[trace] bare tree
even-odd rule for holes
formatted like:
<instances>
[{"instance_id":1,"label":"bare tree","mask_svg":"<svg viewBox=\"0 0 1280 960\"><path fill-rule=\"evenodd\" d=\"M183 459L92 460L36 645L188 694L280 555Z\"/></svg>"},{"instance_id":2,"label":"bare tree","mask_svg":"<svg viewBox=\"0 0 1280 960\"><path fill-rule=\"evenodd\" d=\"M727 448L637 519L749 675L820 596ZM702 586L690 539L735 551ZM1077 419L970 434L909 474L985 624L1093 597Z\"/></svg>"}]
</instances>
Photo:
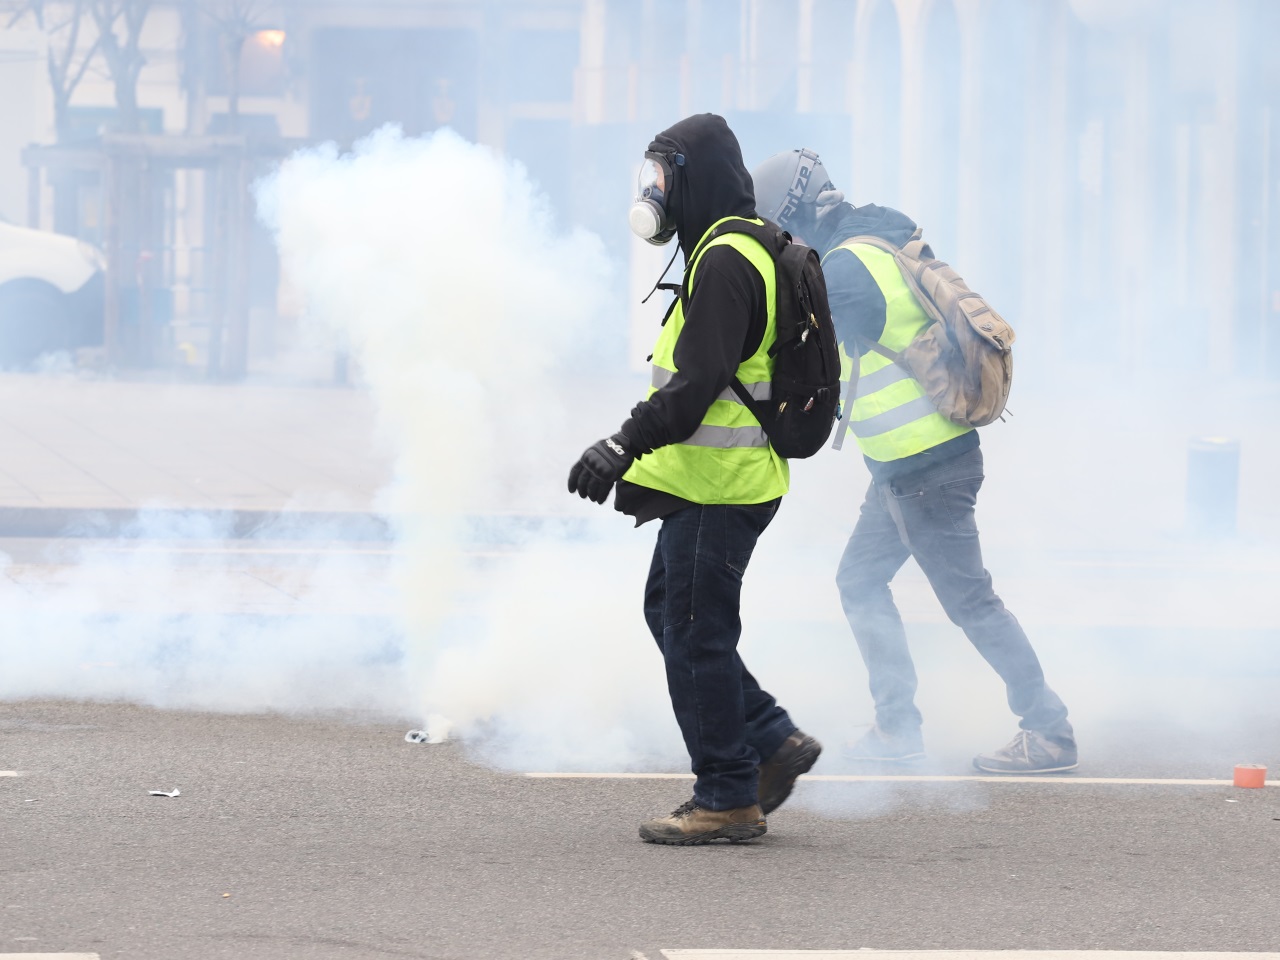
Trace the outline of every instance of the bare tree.
<instances>
[{"instance_id":1,"label":"bare tree","mask_svg":"<svg viewBox=\"0 0 1280 960\"><path fill-rule=\"evenodd\" d=\"M251 35L261 28L265 4L260 0L203 0L201 7L217 27L227 76L228 114L233 131L238 127L240 88L243 49L246 42Z\"/></svg>"},{"instance_id":2,"label":"bare tree","mask_svg":"<svg viewBox=\"0 0 1280 960\"><path fill-rule=\"evenodd\" d=\"M80 50L81 28L87 0L68 0L55 4L47 4L42 0L25 0L12 6L14 12L8 23L9 28L29 16L48 39L47 66L54 102L55 126L59 142L65 140L69 133L69 108L74 92L85 75L98 51L102 38L97 38L84 50Z\"/></svg>"},{"instance_id":3,"label":"bare tree","mask_svg":"<svg viewBox=\"0 0 1280 960\"><path fill-rule=\"evenodd\" d=\"M145 61L140 49L141 34L151 7L151 0L77 0L78 4L85 4L98 30L98 47L114 86L119 128L124 132L135 133L140 131L140 116L137 99L137 82Z\"/></svg>"}]
</instances>

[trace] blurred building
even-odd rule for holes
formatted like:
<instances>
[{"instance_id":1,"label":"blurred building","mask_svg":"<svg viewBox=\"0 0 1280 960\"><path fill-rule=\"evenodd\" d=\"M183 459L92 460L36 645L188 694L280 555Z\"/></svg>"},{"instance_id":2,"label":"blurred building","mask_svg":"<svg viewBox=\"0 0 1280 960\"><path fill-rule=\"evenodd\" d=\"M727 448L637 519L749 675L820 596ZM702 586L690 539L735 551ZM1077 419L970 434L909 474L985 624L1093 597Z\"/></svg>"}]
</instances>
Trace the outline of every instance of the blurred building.
<instances>
[{"instance_id":1,"label":"blurred building","mask_svg":"<svg viewBox=\"0 0 1280 960\"><path fill-rule=\"evenodd\" d=\"M1272 46L1280 31L1280 4L1259 0L691 0L191 0L153 6L143 35L138 100L149 130L172 135L333 140L345 147L387 121L418 135L446 125L523 161L566 220L593 228L631 265L632 289L643 292L666 260L661 252L631 242L624 223L634 169L652 134L685 114L708 110L724 114L739 134L749 166L778 150L804 145L817 149L850 200L899 206L920 222L936 250L1004 310L1021 335L1019 350L1085 366L1176 372L1185 391L1193 374L1280 376L1280 155L1275 128L1280 109L1280 68ZM14 187L22 147L54 137L39 45L27 25L0 32L0 82L33 91L0 109L0 210L94 238L96 197L90 184L60 209L50 185ZM166 282L173 288L175 321L199 324L202 308L199 249L207 236L198 172L169 182ZM90 136L110 120L114 102L111 83L90 71L73 97L71 131ZM277 295L269 247L258 237L253 258L256 343L269 350Z\"/></svg>"}]
</instances>

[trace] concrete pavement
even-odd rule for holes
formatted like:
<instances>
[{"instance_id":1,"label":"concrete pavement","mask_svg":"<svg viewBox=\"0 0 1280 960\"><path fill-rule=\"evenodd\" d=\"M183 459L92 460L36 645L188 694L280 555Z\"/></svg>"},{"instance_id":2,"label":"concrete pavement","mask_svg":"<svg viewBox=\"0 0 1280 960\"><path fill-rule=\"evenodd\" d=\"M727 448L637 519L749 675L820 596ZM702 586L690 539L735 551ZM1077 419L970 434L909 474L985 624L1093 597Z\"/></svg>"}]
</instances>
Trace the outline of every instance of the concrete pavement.
<instances>
[{"instance_id":1,"label":"concrete pavement","mask_svg":"<svg viewBox=\"0 0 1280 960\"><path fill-rule=\"evenodd\" d=\"M461 745L407 745L403 725L260 716L213 716L121 706L23 702L0 705L0 767L24 774L0 780L0 952L92 952L107 960L379 960L392 957L479 960L657 960L665 949L849 949L1266 951L1276 949L1273 893L1280 885L1280 812L1275 791L1216 786L1055 783L803 783L760 840L737 846L668 849L638 842L635 824L687 799L687 783L675 781L542 780L495 772L469 763ZM1122 776L1126 755L1118 750L1095 773ZM1163 770L1163 775L1219 777L1220 769ZM944 772L961 773L968 757L942 757ZM176 788L177 799L148 796L148 790Z\"/></svg>"}]
</instances>

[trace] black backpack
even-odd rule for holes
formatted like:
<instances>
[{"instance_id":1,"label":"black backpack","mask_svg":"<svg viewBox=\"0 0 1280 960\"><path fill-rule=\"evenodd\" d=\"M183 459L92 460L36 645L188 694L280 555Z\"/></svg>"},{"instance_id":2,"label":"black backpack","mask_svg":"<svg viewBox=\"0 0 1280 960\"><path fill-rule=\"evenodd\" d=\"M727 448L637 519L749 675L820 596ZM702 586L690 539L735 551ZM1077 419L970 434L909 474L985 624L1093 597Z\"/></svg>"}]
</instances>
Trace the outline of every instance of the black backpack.
<instances>
[{"instance_id":1,"label":"black backpack","mask_svg":"<svg viewBox=\"0 0 1280 960\"><path fill-rule=\"evenodd\" d=\"M775 360L769 401L754 400L736 376L730 385L742 402L761 423L775 451L784 458L808 458L823 448L839 415L840 358L819 256L814 249L793 241L791 235L769 220L759 224L736 218L724 222L710 232L688 260L693 264L702 248L711 240L729 233L744 233L759 241L772 256L776 266L776 340L768 352ZM681 300L687 301L687 274L680 291Z\"/></svg>"}]
</instances>

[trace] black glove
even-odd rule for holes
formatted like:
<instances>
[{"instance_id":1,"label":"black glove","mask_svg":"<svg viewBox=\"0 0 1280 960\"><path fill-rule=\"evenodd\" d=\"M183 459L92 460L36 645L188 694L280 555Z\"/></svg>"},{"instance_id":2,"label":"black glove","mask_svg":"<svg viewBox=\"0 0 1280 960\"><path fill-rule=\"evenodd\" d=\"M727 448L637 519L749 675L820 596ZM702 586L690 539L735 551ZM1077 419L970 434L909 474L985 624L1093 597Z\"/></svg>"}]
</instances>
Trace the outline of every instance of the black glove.
<instances>
[{"instance_id":1,"label":"black glove","mask_svg":"<svg viewBox=\"0 0 1280 960\"><path fill-rule=\"evenodd\" d=\"M617 480L621 478L637 457L631 450L631 443L623 434L618 433L607 439L601 440L587 448L571 469L568 482L568 491L589 499L603 505Z\"/></svg>"}]
</instances>

